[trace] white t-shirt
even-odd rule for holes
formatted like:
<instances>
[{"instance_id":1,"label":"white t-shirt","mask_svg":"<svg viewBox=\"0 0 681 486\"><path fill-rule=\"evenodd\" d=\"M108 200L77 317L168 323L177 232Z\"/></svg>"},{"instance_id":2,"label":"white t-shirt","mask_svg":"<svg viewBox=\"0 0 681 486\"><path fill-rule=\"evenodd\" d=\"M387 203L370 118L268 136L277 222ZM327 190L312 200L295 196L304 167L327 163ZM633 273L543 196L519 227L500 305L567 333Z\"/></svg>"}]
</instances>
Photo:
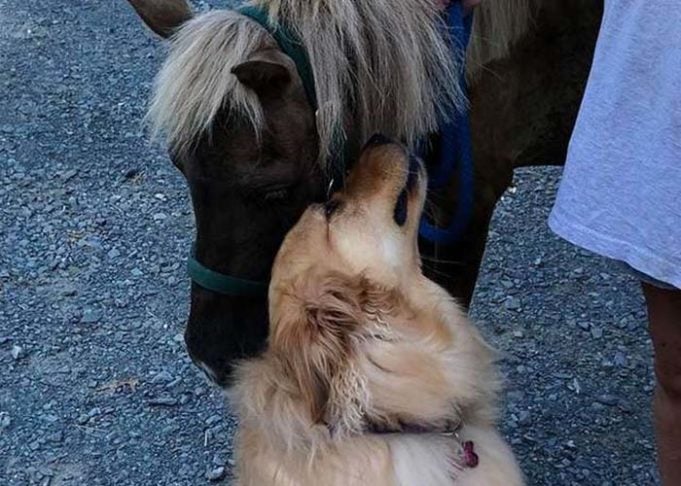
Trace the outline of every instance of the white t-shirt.
<instances>
[{"instance_id":1,"label":"white t-shirt","mask_svg":"<svg viewBox=\"0 0 681 486\"><path fill-rule=\"evenodd\" d=\"M550 227L559 235L577 245L605 256L628 263L637 270L655 279L681 288L681 0L605 0L605 11L590 77L570 144L567 160L556 202L549 220Z\"/></svg>"}]
</instances>

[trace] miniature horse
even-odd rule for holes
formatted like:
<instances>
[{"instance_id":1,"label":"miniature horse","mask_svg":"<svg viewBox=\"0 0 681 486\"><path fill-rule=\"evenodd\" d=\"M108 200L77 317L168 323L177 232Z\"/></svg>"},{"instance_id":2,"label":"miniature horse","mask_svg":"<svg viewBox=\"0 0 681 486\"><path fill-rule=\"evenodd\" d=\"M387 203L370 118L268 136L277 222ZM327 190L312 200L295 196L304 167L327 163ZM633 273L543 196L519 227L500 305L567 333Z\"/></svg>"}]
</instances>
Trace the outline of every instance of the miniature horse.
<instances>
[{"instance_id":1,"label":"miniature horse","mask_svg":"<svg viewBox=\"0 0 681 486\"><path fill-rule=\"evenodd\" d=\"M462 65L450 51L435 0L257 0L250 3L266 14L268 23L293 28L309 60L314 79L312 91L294 60L280 49L270 30L237 11L214 11L195 16L185 0L129 0L144 22L159 35L170 40L170 52L156 80L148 117L155 133L166 138L171 159L188 181L196 220L196 241L192 260L207 283L218 274L231 276L228 292L211 290L209 284L192 283L190 312L185 338L191 358L220 386L229 386L234 360L259 353L266 340L266 286L274 256L285 235L310 203L325 199L333 157L341 146L350 161L368 135L379 131L412 145L435 132L442 115L465 103L458 81ZM511 182L514 167L561 162L589 68L602 7L591 0L516 0L514 7L498 1L483 2L477 13L468 57L472 129L475 160L475 202L467 230L457 243L448 247L422 242L426 274L467 305L471 298L485 246L488 226L496 202ZM457 177L448 188L430 194L427 211L435 224L446 225L457 203Z\"/></svg>"}]
</instances>

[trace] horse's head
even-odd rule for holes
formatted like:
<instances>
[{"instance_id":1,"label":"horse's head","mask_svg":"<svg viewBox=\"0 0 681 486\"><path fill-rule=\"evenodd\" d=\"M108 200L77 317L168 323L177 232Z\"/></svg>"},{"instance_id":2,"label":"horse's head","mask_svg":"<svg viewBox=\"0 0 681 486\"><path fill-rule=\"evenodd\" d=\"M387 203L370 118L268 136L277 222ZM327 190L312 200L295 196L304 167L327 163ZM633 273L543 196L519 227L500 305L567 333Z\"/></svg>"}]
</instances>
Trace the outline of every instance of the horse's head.
<instances>
[{"instance_id":1,"label":"horse's head","mask_svg":"<svg viewBox=\"0 0 681 486\"><path fill-rule=\"evenodd\" d=\"M156 32L164 36L177 32L171 41L170 54L157 79L150 115L150 123L168 138L172 161L186 178L190 190L196 222L195 259L210 270L238 278L267 284L274 256L286 233L310 202L319 198L324 186L317 161L317 140L314 116L294 63L278 49L269 35L251 22L239 22L235 13L217 11L193 20L184 0L160 2L130 0L145 21ZM267 325L266 291L244 296L238 287L227 293L212 291L193 283L191 295L191 307L185 335L188 352L216 383L227 386L233 360L256 353L265 342ZM243 43L235 49L231 43Z\"/></svg>"},{"instance_id":2,"label":"horse's head","mask_svg":"<svg viewBox=\"0 0 681 486\"><path fill-rule=\"evenodd\" d=\"M338 133L350 155L357 150L369 133L380 132L411 143L436 129L441 113L460 101L457 64L451 59L433 0L394 0L377 2L324 0L306 1L292 0L251 2L270 19L278 19L280 25L293 26L310 62L315 84L311 97L308 77L301 79L300 56L285 54L268 28L235 11L213 11L193 17L186 0L129 0L148 26L158 34L171 40L169 54L156 80L148 118L154 130L166 138L172 160L188 180L196 221L195 260L210 270L248 281L267 282L274 257L285 235L309 203L322 198L327 189L322 167L334 151ZM233 360L256 353L266 340L266 295L226 295L195 283L192 288L191 309L185 337L190 355L217 383L228 385Z\"/></svg>"}]
</instances>

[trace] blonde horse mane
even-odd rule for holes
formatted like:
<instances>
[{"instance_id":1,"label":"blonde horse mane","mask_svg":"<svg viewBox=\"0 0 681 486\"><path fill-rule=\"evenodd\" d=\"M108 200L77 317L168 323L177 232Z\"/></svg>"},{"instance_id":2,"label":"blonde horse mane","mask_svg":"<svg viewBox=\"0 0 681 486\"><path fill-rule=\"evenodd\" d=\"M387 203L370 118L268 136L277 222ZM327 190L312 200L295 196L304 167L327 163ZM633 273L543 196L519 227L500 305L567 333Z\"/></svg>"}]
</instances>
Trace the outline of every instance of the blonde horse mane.
<instances>
[{"instance_id":1,"label":"blonde horse mane","mask_svg":"<svg viewBox=\"0 0 681 486\"><path fill-rule=\"evenodd\" d=\"M232 68L246 61L257 49L276 46L274 39L261 27L233 11L225 10L215 10L200 15L187 22L172 38L167 58L155 80L151 102L147 115L152 131L152 137L164 136L171 151L181 153L190 149L200 135L207 132L219 111L226 108L231 116L244 116L259 130L265 121L260 103L255 93L245 88L231 72Z\"/></svg>"},{"instance_id":2,"label":"blonde horse mane","mask_svg":"<svg viewBox=\"0 0 681 486\"><path fill-rule=\"evenodd\" d=\"M469 47L467 53L467 71L469 78L473 79L485 65L494 60L507 57L513 44L519 40L530 28L533 22L533 13L535 9L543 0L484 0L476 10Z\"/></svg>"},{"instance_id":3,"label":"blonde horse mane","mask_svg":"<svg viewBox=\"0 0 681 486\"><path fill-rule=\"evenodd\" d=\"M458 81L463 62L453 56L442 33L443 28L436 6L438 0L254 0L250 3L266 10L274 21L285 23L297 33L308 53L314 74L318 102L317 127L320 143L320 163L329 157L337 128L349 123L353 132L365 138L376 132L399 138L412 145L421 137L436 130L441 117L465 103ZM157 77L148 116L155 134L163 134L172 150L186 150L208 129L219 111L226 109L230 115L244 116L259 130L265 122L259 102L253 93L241 85L230 69L245 61L257 50L274 44L272 37L259 25L235 12L229 11L213 11L198 16L186 23L172 39L169 55Z\"/></svg>"}]
</instances>

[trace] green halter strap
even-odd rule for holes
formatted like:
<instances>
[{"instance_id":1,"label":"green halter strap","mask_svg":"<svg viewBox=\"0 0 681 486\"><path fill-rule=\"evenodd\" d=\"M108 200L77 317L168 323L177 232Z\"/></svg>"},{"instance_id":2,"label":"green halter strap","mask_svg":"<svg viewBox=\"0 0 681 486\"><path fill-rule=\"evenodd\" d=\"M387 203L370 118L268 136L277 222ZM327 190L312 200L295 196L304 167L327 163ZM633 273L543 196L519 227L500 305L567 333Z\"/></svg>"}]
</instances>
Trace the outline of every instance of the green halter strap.
<instances>
[{"instance_id":1,"label":"green halter strap","mask_svg":"<svg viewBox=\"0 0 681 486\"><path fill-rule=\"evenodd\" d=\"M313 71L306 51L300 39L288 28L282 24L277 24L273 23L264 9L253 6L242 6L236 10L239 14L246 16L260 25L270 33L279 45L280 49L294 61L305 91L312 108L316 111L318 108Z\"/></svg>"}]
</instances>

